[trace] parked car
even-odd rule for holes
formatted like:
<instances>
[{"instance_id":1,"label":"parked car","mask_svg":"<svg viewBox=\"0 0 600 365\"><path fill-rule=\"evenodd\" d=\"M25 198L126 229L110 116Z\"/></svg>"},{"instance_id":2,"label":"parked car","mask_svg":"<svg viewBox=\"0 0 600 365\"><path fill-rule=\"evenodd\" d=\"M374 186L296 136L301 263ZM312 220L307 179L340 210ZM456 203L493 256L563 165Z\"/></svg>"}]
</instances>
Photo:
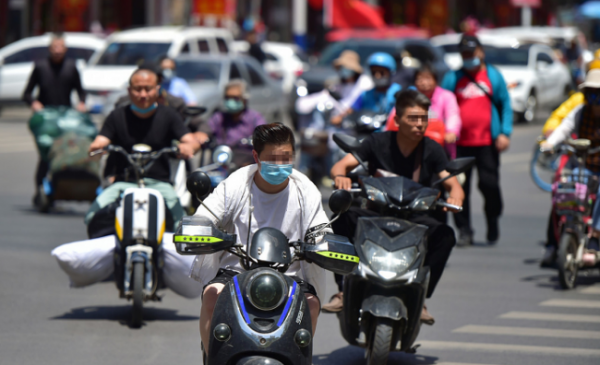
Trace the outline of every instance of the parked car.
<instances>
[{"instance_id":1,"label":"parked car","mask_svg":"<svg viewBox=\"0 0 600 365\"><path fill-rule=\"evenodd\" d=\"M284 93L288 94L292 91L295 81L304 71L308 69L308 57L297 45L289 43L271 42L262 42L261 47L266 56L266 60L263 66L268 75L277 80L281 80ZM245 41L236 41L233 46L237 52L243 53L247 53L249 49L249 44Z\"/></svg>"},{"instance_id":2,"label":"parked car","mask_svg":"<svg viewBox=\"0 0 600 365\"><path fill-rule=\"evenodd\" d=\"M162 56L176 57L183 54L197 55L202 54L226 54L230 52L233 39L231 32L225 29L216 28L171 26L169 27L151 27L134 29L116 33L110 36L104 49L96 54L91 58L88 67L83 71L82 81L84 88L88 93L87 103L90 110L101 111L106 102L108 94L125 88L131 74L141 61L158 61Z\"/></svg>"},{"instance_id":3,"label":"parked car","mask_svg":"<svg viewBox=\"0 0 600 365\"><path fill-rule=\"evenodd\" d=\"M48 57L48 49L51 38L51 34L44 34L46 35L25 38L10 44L0 49L0 105L18 103L22 103L21 99L25 88L33 68L34 61ZM65 42L68 48L66 58L73 58L78 60L77 65L81 73L85 64L95 52L103 47L105 41L89 33L65 33Z\"/></svg>"},{"instance_id":4,"label":"parked car","mask_svg":"<svg viewBox=\"0 0 600 365\"><path fill-rule=\"evenodd\" d=\"M315 65L311 65L310 69L302 74L296 83L296 92L297 96L302 96L323 90L326 80L337 78L337 74L331 64L344 50L353 50L359 54L361 63L364 65L370 55L376 52L386 52L397 58L405 51L422 63L430 63L440 78L448 71L448 67L445 63L443 57L443 52L432 46L428 40L416 38L406 38L404 39L352 39L334 43L325 48L319 60Z\"/></svg>"}]
</instances>

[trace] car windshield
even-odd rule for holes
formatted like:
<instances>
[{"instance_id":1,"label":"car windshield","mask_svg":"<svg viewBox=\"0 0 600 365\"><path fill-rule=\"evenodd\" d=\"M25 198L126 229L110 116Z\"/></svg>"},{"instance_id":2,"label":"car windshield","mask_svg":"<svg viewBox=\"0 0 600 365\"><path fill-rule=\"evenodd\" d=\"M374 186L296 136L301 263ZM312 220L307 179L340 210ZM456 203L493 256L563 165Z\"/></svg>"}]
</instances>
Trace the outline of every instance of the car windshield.
<instances>
[{"instance_id":1,"label":"car windshield","mask_svg":"<svg viewBox=\"0 0 600 365\"><path fill-rule=\"evenodd\" d=\"M502 47L498 47L484 46L485 56L485 61L489 63L494 65L507 66L528 66L529 51L529 47L518 48Z\"/></svg>"},{"instance_id":2,"label":"car windshield","mask_svg":"<svg viewBox=\"0 0 600 365\"><path fill-rule=\"evenodd\" d=\"M218 61L200 60L202 61L194 60L177 60L177 76L182 78L189 82L209 82L218 83L221 73L222 64Z\"/></svg>"},{"instance_id":3,"label":"car windshield","mask_svg":"<svg viewBox=\"0 0 600 365\"><path fill-rule=\"evenodd\" d=\"M397 52L395 47L378 44L361 44L349 41L350 42L341 42L335 43L327 47L323 52L318 63L319 65L326 66L330 66L335 59L339 57L342 52L346 50L352 50L358 53L362 64L364 64L370 55L376 52L386 52L394 56Z\"/></svg>"},{"instance_id":4,"label":"car windshield","mask_svg":"<svg viewBox=\"0 0 600 365\"><path fill-rule=\"evenodd\" d=\"M162 56L166 55L171 45L171 43L117 43L116 42L110 44L103 53L98 61L98 65L136 65L143 61L150 61L157 62Z\"/></svg>"}]
</instances>

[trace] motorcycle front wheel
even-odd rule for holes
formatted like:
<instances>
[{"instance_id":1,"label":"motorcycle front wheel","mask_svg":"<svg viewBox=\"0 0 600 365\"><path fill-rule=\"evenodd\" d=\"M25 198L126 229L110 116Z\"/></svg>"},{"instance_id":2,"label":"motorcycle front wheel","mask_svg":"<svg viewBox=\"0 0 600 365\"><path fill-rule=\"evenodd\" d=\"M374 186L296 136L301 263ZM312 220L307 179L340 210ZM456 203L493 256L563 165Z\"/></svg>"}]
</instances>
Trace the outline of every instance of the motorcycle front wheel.
<instances>
[{"instance_id":1,"label":"motorcycle front wheel","mask_svg":"<svg viewBox=\"0 0 600 365\"><path fill-rule=\"evenodd\" d=\"M367 365L386 365L389 356L392 339L393 329L390 319L376 318L374 323L370 342L369 342L366 355L367 361Z\"/></svg>"},{"instance_id":2,"label":"motorcycle front wheel","mask_svg":"<svg viewBox=\"0 0 600 365\"><path fill-rule=\"evenodd\" d=\"M133 285L133 298L132 315L131 326L135 328L139 328L141 326L143 317L143 303L144 295L143 291L144 281L144 262L135 262L133 265L132 279Z\"/></svg>"},{"instance_id":3,"label":"motorcycle front wheel","mask_svg":"<svg viewBox=\"0 0 600 365\"><path fill-rule=\"evenodd\" d=\"M567 290L575 288L578 271L578 266L576 262L577 257L578 243L574 235L564 232L560 239L557 260L559 275L559 282L562 288Z\"/></svg>"}]
</instances>

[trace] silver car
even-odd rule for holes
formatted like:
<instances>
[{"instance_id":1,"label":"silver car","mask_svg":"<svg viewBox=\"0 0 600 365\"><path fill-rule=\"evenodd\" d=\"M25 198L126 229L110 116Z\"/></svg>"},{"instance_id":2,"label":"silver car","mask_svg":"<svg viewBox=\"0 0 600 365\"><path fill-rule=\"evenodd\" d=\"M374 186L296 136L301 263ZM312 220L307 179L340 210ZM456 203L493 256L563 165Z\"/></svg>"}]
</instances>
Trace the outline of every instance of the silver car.
<instances>
[{"instance_id":1,"label":"silver car","mask_svg":"<svg viewBox=\"0 0 600 365\"><path fill-rule=\"evenodd\" d=\"M224 87L231 79L244 79L247 83L250 96L249 101L249 107L261 113L265 118L267 122L279 122L289 125L287 111L287 101L281 90L281 85L266 74L260 64L253 58L237 54L231 55L207 55L181 56L176 59L177 69L177 76L186 80L197 98L198 104L208 109L203 117L207 118L221 106L224 93Z\"/></svg>"}]
</instances>

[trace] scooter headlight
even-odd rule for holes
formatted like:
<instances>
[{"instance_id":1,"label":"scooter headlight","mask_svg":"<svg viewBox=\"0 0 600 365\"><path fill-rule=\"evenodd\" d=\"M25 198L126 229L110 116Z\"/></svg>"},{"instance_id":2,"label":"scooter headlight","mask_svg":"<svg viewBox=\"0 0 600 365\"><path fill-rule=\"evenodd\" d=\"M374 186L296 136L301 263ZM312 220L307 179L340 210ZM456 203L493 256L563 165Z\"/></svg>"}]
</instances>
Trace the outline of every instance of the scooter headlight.
<instances>
[{"instance_id":1,"label":"scooter headlight","mask_svg":"<svg viewBox=\"0 0 600 365\"><path fill-rule=\"evenodd\" d=\"M387 200L385 194L381 191L370 185L365 184L365 189L367 196L368 199L374 202L382 204L386 204Z\"/></svg>"},{"instance_id":2,"label":"scooter headlight","mask_svg":"<svg viewBox=\"0 0 600 365\"><path fill-rule=\"evenodd\" d=\"M286 296L287 291L287 283L281 276L276 273L265 271L257 274L250 279L246 292L247 297L253 306L264 311L269 311L278 307L282 304Z\"/></svg>"},{"instance_id":3,"label":"scooter headlight","mask_svg":"<svg viewBox=\"0 0 600 365\"><path fill-rule=\"evenodd\" d=\"M371 269L384 279L389 280L404 273L410 267L417 257L418 251L416 247L414 246L391 252L386 250L369 240L366 240L363 246L363 251Z\"/></svg>"}]
</instances>

